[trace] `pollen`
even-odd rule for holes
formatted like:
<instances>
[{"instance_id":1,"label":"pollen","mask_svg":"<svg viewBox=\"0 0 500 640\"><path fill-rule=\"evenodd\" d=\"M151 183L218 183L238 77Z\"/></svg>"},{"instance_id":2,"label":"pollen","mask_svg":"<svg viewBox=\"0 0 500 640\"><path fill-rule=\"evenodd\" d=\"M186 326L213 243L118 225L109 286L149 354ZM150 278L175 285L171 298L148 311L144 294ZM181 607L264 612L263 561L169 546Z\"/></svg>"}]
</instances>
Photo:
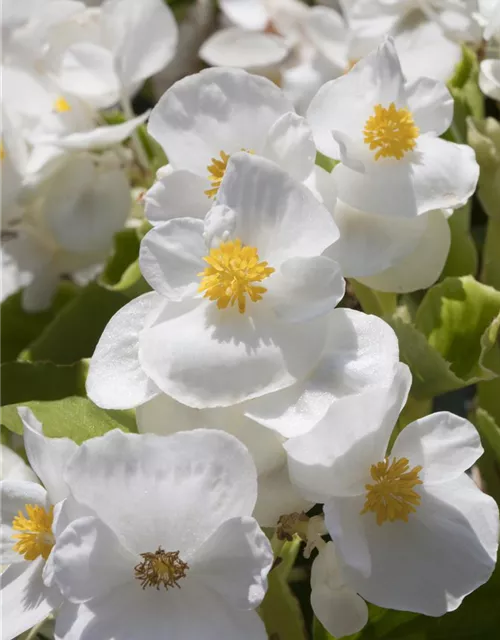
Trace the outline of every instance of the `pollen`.
<instances>
[{"instance_id":1,"label":"pollen","mask_svg":"<svg viewBox=\"0 0 500 640\"><path fill-rule=\"evenodd\" d=\"M385 460L371 466L370 473L375 483L365 485L366 493L366 500L361 515L370 511L375 512L377 524L381 525L387 521L393 522L399 520L408 522L409 513L416 512L416 507L421 503L421 496L414 491L414 487L423 483L419 478L419 472L423 469L419 465L410 470L408 458L393 458L391 463L387 457Z\"/></svg>"},{"instance_id":2,"label":"pollen","mask_svg":"<svg viewBox=\"0 0 500 640\"><path fill-rule=\"evenodd\" d=\"M210 265L202 272L198 274L202 278L198 291L204 293L204 297L217 302L218 309L224 309L237 303L239 312L243 314L246 308L247 295L253 303L261 300L267 289L256 284L270 276L275 270L264 261L260 262L256 248L242 245L241 240L232 241L221 243L219 247L211 249L209 255L203 259Z\"/></svg>"},{"instance_id":3,"label":"pollen","mask_svg":"<svg viewBox=\"0 0 500 640\"><path fill-rule=\"evenodd\" d=\"M376 151L375 160L382 158L395 158L399 160L403 158L405 154L415 148L419 130L415 124L411 113L407 108L396 109L395 103L391 103L387 109L379 104L375 106L374 115L367 119L363 132L364 141L372 151Z\"/></svg>"},{"instance_id":4,"label":"pollen","mask_svg":"<svg viewBox=\"0 0 500 640\"><path fill-rule=\"evenodd\" d=\"M70 105L64 97L60 96L55 101L53 106L54 110L58 113L62 113L66 112L71 111L71 107Z\"/></svg>"},{"instance_id":5,"label":"pollen","mask_svg":"<svg viewBox=\"0 0 500 640\"><path fill-rule=\"evenodd\" d=\"M171 552L165 552L160 545L155 553L148 552L140 554L143 561L134 567L135 576L140 582L143 589L153 586L158 590L162 584L166 590L172 587L180 588L178 581L186 576L186 572L189 568L188 564L182 561L179 557L179 551Z\"/></svg>"},{"instance_id":6,"label":"pollen","mask_svg":"<svg viewBox=\"0 0 500 640\"><path fill-rule=\"evenodd\" d=\"M42 507L38 505L26 504L24 508L28 517L26 517L21 510L14 518L12 524L13 529L20 532L11 536L17 541L13 548L18 553L24 556L25 560L32 561L41 556L46 560L50 554L51 550L54 545L54 539L52 531L53 513L53 506L47 511Z\"/></svg>"},{"instance_id":7,"label":"pollen","mask_svg":"<svg viewBox=\"0 0 500 640\"><path fill-rule=\"evenodd\" d=\"M209 173L208 178L212 184L212 188L204 191L204 192L209 198L213 198L217 194L226 170L230 155L221 150L219 154L220 158L211 157L211 164L206 167ZM245 148L240 150L251 154L254 152Z\"/></svg>"}]
</instances>

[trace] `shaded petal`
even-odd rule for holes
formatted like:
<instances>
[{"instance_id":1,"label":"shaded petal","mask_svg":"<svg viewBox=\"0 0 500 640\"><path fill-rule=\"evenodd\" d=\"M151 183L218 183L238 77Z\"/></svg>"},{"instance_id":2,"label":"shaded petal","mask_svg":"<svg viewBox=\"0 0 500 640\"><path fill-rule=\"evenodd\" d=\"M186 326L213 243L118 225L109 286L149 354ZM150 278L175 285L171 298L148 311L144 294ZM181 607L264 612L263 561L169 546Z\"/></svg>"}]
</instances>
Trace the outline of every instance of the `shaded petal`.
<instances>
[{"instance_id":1,"label":"shaded petal","mask_svg":"<svg viewBox=\"0 0 500 640\"><path fill-rule=\"evenodd\" d=\"M184 404L198 408L223 407L284 388L305 377L318 361L326 340L326 319L322 317L307 323L279 323L274 313L265 303L265 299L259 303L248 303L247 311L241 315L235 307L218 309L215 303L206 300L198 301L168 302L153 325L141 332L139 358L143 369L163 391Z\"/></svg>"},{"instance_id":2,"label":"shaded petal","mask_svg":"<svg viewBox=\"0 0 500 640\"><path fill-rule=\"evenodd\" d=\"M199 274L203 271L205 265L203 258L209 253L203 236L204 230L204 221L192 218L177 218L158 225L148 232L141 242L139 260L141 271L144 277L156 292L169 300L179 301L185 298L190 298L196 295L200 282Z\"/></svg>"},{"instance_id":3,"label":"shaded petal","mask_svg":"<svg viewBox=\"0 0 500 640\"><path fill-rule=\"evenodd\" d=\"M216 591L230 604L236 609L243 610L253 609L261 604L267 589L267 575L274 561L271 545L254 518L246 517L227 519L196 552L190 563L190 569L207 587Z\"/></svg>"},{"instance_id":4,"label":"shaded petal","mask_svg":"<svg viewBox=\"0 0 500 640\"><path fill-rule=\"evenodd\" d=\"M221 9L228 18L234 23L246 29L259 31L265 28L269 19L269 13L263 0L220 0L219 3Z\"/></svg>"},{"instance_id":5,"label":"shaded petal","mask_svg":"<svg viewBox=\"0 0 500 640\"><path fill-rule=\"evenodd\" d=\"M134 299L117 312L106 327L97 345L91 361L86 384L87 392L91 400L101 407L117 409L128 409L139 405L155 396L159 391L153 382L142 369L139 360L139 335L146 325L146 321L150 313L161 304L161 298L153 292Z\"/></svg>"},{"instance_id":6,"label":"shaded petal","mask_svg":"<svg viewBox=\"0 0 500 640\"><path fill-rule=\"evenodd\" d=\"M170 172L158 179L146 193L144 197L145 207L145 215L152 225L175 218L189 217L203 219L212 204L212 200L203 192L211 188L209 180L186 170L181 170Z\"/></svg>"},{"instance_id":7,"label":"shaded petal","mask_svg":"<svg viewBox=\"0 0 500 640\"><path fill-rule=\"evenodd\" d=\"M490 59L481 61L480 66L479 85L484 94L495 100L500 100L500 60Z\"/></svg>"},{"instance_id":8,"label":"shaded petal","mask_svg":"<svg viewBox=\"0 0 500 640\"><path fill-rule=\"evenodd\" d=\"M284 390L257 398L244 404L246 415L286 437L294 437L307 432L323 418L332 404L338 399L348 395L360 393L370 387L391 385L396 373L399 356L398 342L395 334L388 324L375 316L348 309L337 309L329 315L329 337L320 361L306 379Z\"/></svg>"},{"instance_id":9,"label":"shaded petal","mask_svg":"<svg viewBox=\"0 0 500 640\"><path fill-rule=\"evenodd\" d=\"M451 124L453 118L454 102L452 97L445 84L427 77L422 77L407 85L406 88L408 106L411 112L415 123L419 128L420 134L429 133L436 135L440 135L446 131Z\"/></svg>"},{"instance_id":10,"label":"shaded petal","mask_svg":"<svg viewBox=\"0 0 500 640\"><path fill-rule=\"evenodd\" d=\"M166 436L126 434L115 429L104 436L86 441L81 447L67 473L67 480L75 500L93 509L98 517L114 531L129 550L137 554L160 547L179 551L184 561L188 562L196 550L226 519L251 514L256 500L257 484L255 467L247 450L237 439L221 431L199 430ZM136 526L138 522L148 526Z\"/></svg>"}]
</instances>

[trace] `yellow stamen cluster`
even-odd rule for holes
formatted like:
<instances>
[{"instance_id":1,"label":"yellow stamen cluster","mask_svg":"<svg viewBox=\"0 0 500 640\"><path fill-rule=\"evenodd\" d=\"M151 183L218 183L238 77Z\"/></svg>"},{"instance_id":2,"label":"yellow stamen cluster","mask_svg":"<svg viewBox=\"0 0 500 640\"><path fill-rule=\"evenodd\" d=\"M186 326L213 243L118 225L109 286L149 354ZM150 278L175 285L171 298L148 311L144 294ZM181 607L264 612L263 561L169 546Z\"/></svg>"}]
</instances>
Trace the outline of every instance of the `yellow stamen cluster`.
<instances>
[{"instance_id":1,"label":"yellow stamen cluster","mask_svg":"<svg viewBox=\"0 0 500 640\"><path fill-rule=\"evenodd\" d=\"M67 112L71 110L71 106L70 105L64 97L60 96L55 100L53 108L58 113L62 113Z\"/></svg>"},{"instance_id":2,"label":"yellow stamen cluster","mask_svg":"<svg viewBox=\"0 0 500 640\"><path fill-rule=\"evenodd\" d=\"M419 130L415 124L411 113L407 108L396 109L395 103L390 103L388 110L379 104L375 106L375 113L367 120L363 131L365 144L369 145L370 150L376 151L375 159L386 158L395 158L399 160L403 158L405 154L415 148Z\"/></svg>"},{"instance_id":3,"label":"yellow stamen cluster","mask_svg":"<svg viewBox=\"0 0 500 640\"><path fill-rule=\"evenodd\" d=\"M210 265L198 275L203 277L198 290L204 293L204 297L217 302L217 307L221 309L238 304L239 313L244 313L246 308L246 295L254 302L261 300L267 288L253 284L262 281L276 271L264 261L260 263L256 247L243 246L240 239L233 241L221 243L219 247L211 249L209 255L203 259Z\"/></svg>"},{"instance_id":4,"label":"yellow stamen cluster","mask_svg":"<svg viewBox=\"0 0 500 640\"><path fill-rule=\"evenodd\" d=\"M54 538L52 533L53 511L53 506L47 511L39 505L25 504L26 517L21 510L14 518L12 524L13 530L21 532L12 536L19 541L12 547L16 552L24 556L24 560L33 561L41 555L46 561L54 544Z\"/></svg>"},{"instance_id":5,"label":"yellow stamen cluster","mask_svg":"<svg viewBox=\"0 0 500 640\"><path fill-rule=\"evenodd\" d=\"M2 160L5 158L6 154L4 146L3 141L0 140L0 160Z\"/></svg>"},{"instance_id":6,"label":"yellow stamen cluster","mask_svg":"<svg viewBox=\"0 0 500 640\"><path fill-rule=\"evenodd\" d=\"M188 564L182 561L179 557L179 551L171 552L165 552L162 547L158 547L157 551L153 553L149 552L140 554L143 561L134 567L136 579L140 580L142 588L153 586L158 590L162 584L166 590L173 586L180 588L178 581L186 576L186 572L189 568Z\"/></svg>"},{"instance_id":7,"label":"yellow stamen cluster","mask_svg":"<svg viewBox=\"0 0 500 640\"><path fill-rule=\"evenodd\" d=\"M220 153L220 159L213 157L211 160L211 164L206 167L209 173L208 178L212 184L212 188L204 191L204 192L209 198L213 198L217 194L226 170L230 155L221 150ZM241 151L243 151L252 154L251 150L242 148Z\"/></svg>"},{"instance_id":8,"label":"yellow stamen cluster","mask_svg":"<svg viewBox=\"0 0 500 640\"><path fill-rule=\"evenodd\" d=\"M402 520L407 523L409 514L416 511L415 507L421 503L421 496L412 489L416 486L422 484L418 474L422 470L421 465L409 470L409 462L407 458L394 459L390 462L388 458L380 462L371 466L370 472L375 484L365 484L366 494L366 500L361 515L370 511L375 512L377 524L380 525L387 521Z\"/></svg>"}]
</instances>

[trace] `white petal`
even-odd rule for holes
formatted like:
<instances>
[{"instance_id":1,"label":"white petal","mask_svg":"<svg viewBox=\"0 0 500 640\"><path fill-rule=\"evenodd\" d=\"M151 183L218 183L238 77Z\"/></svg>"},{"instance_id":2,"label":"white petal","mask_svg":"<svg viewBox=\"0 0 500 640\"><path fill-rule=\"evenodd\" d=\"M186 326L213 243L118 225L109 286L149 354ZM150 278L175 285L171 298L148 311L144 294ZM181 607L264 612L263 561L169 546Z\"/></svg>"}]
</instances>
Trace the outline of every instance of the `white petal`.
<instances>
[{"instance_id":1,"label":"white petal","mask_svg":"<svg viewBox=\"0 0 500 640\"><path fill-rule=\"evenodd\" d=\"M214 67L229 66L256 72L272 69L284 61L289 52L290 48L285 39L276 34L249 31L236 27L231 27L217 31L204 42L198 53L200 58L207 64Z\"/></svg>"},{"instance_id":2,"label":"white petal","mask_svg":"<svg viewBox=\"0 0 500 640\"><path fill-rule=\"evenodd\" d=\"M131 580L138 557L125 548L115 533L98 518L90 516L75 520L69 524L57 538L57 543L52 554L52 558L55 579L64 597L76 603L84 602L96 598L101 598L114 589Z\"/></svg>"},{"instance_id":3,"label":"white petal","mask_svg":"<svg viewBox=\"0 0 500 640\"><path fill-rule=\"evenodd\" d=\"M305 119L292 112L282 115L270 129L262 155L273 161L297 180L302 181L308 177L313 169L315 164L316 150L311 130Z\"/></svg>"},{"instance_id":4,"label":"white petal","mask_svg":"<svg viewBox=\"0 0 500 640\"><path fill-rule=\"evenodd\" d=\"M337 566L332 566L332 561L328 562L330 555L335 553L333 543L329 542L320 552L313 563L311 574L311 605L316 616L328 632L338 638L356 633L364 627L368 620L368 608L364 600L346 584L332 585L331 582L334 577L317 575L321 572L338 570Z\"/></svg>"},{"instance_id":5,"label":"white petal","mask_svg":"<svg viewBox=\"0 0 500 640\"><path fill-rule=\"evenodd\" d=\"M266 298L262 301L248 304L247 311L241 315L235 307L218 309L215 303L207 300L198 301L168 302L155 322L141 333L139 355L142 368L163 391L177 400L192 407L203 408L229 406L242 401L284 388L303 378L314 367L322 352L326 337L326 318L321 318L302 324L278 322L274 313L264 302Z\"/></svg>"},{"instance_id":6,"label":"white petal","mask_svg":"<svg viewBox=\"0 0 500 640\"><path fill-rule=\"evenodd\" d=\"M294 437L307 432L323 418L332 404L344 396L362 392L370 387L390 385L396 373L399 354L397 338L390 326L379 318L349 309L337 309L329 315L329 338L321 359L306 379L284 390L257 398L245 404L246 415L286 437Z\"/></svg>"},{"instance_id":7,"label":"white petal","mask_svg":"<svg viewBox=\"0 0 500 640\"><path fill-rule=\"evenodd\" d=\"M153 186L146 193L144 197L145 207L145 215L150 222L154 224L176 218L186 217L203 219L212 204L212 200L203 192L211 188L209 180L185 170L171 172L157 180Z\"/></svg>"},{"instance_id":8,"label":"white petal","mask_svg":"<svg viewBox=\"0 0 500 640\"><path fill-rule=\"evenodd\" d=\"M197 74L183 78L165 93L152 111L148 127L149 133L162 145L174 169L188 169L201 176L206 176L207 168L214 156L218 158L221 151L231 154L245 148L259 154L263 148L270 128L282 114L293 111L293 107L272 82L264 78L251 75L239 69L218 68L205 70Z\"/></svg>"},{"instance_id":9,"label":"white petal","mask_svg":"<svg viewBox=\"0 0 500 640\"><path fill-rule=\"evenodd\" d=\"M0 446L0 480L18 480L38 483L37 477L21 456L7 446L2 444Z\"/></svg>"},{"instance_id":10,"label":"white petal","mask_svg":"<svg viewBox=\"0 0 500 640\"><path fill-rule=\"evenodd\" d=\"M123 123L115 125L103 126L87 131L72 133L58 139L51 139L50 142L62 148L74 150L92 150L97 151L120 143L129 138L137 127L148 119L150 111L147 111L142 114Z\"/></svg>"},{"instance_id":11,"label":"white petal","mask_svg":"<svg viewBox=\"0 0 500 640\"><path fill-rule=\"evenodd\" d=\"M86 383L87 392L92 401L105 408L128 409L139 405L155 396L159 392L156 386L141 368L138 355L139 347L139 335L146 325L147 316L161 303L161 298L153 292L134 299L117 312L105 329L93 354Z\"/></svg>"},{"instance_id":12,"label":"white petal","mask_svg":"<svg viewBox=\"0 0 500 640\"><path fill-rule=\"evenodd\" d=\"M329 212L314 196L309 189L294 180L286 173L268 160L248 154L238 153L229 161L225 176L216 198L216 202L234 211L236 215L236 227L234 234L241 239L243 243L258 249L260 259L266 259L272 268L276 268L288 258L318 256L338 238L338 231Z\"/></svg>"},{"instance_id":13,"label":"white petal","mask_svg":"<svg viewBox=\"0 0 500 640\"><path fill-rule=\"evenodd\" d=\"M313 43L322 53L327 58L331 65L336 67L335 71L340 75L346 70L348 63L347 53L348 37L348 32L345 21L339 13L332 8L321 6L314 6L307 13L307 17L305 25L305 31Z\"/></svg>"},{"instance_id":14,"label":"white petal","mask_svg":"<svg viewBox=\"0 0 500 640\"><path fill-rule=\"evenodd\" d=\"M284 450L282 450L282 461L281 466L267 473L260 474L258 478L258 496L253 515L262 527L275 527L281 515L297 512L307 511L314 505L311 501L304 499L298 488L293 485L290 479Z\"/></svg>"},{"instance_id":15,"label":"white petal","mask_svg":"<svg viewBox=\"0 0 500 640\"><path fill-rule=\"evenodd\" d=\"M25 508L26 504L40 505L45 508L49 507L46 490L39 483L11 480L5 480L0 483L1 505L0 546L1 564L18 563L25 561L23 556L12 549L17 540L12 537L16 532L12 527L13 521L20 511L26 515Z\"/></svg>"},{"instance_id":16,"label":"white petal","mask_svg":"<svg viewBox=\"0 0 500 640\"><path fill-rule=\"evenodd\" d=\"M265 28L269 19L269 12L267 11L266 4L263 0L220 0L219 3L221 9L228 18L234 23L246 29L259 31Z\"/></svg>"},{"instance_id":17,"label":"white petal","mask_svg":"<svg viewBox=\"0 0 500 640\"><path fill-rule=\"evenodd\" d=\"M498 544L498 508L492 498L482 493L466 475L462 475L450 481L423 487L419 491L423 500L414 514L410 514L408 522L398 521L377 525L374 514L368 513L358 516L362 521L372 563L370 577L362 577L355 571L349 571L349 581L364 598L379 606L439 616L458 607L465 596L488 580L494 568Z\"/></svg>"},{"instance_id":18,"label":"white petal","mask_svg":"<svg viewBox=\"0 0 500 640\"><path fill-rule=\"evenodd\" d=\"M362 131L367 120L372 114L376 104L389 104L393 102L398 106L405 106L404 80L392 40L388 39L378 49L358 62L348 73L323 85L311 102L307 114L307 118L313 131L314 139L318 150L330 157L340 160L340 150L331 133L335 130L355 140L362 140Z\"/></svg>"},{"instance_id":19,"label":"white petal","mask_svg":"<svg viewBox=\"0 0 500 640\"><path fill-rule=\"evenodd\" d=\"M298 486L305 497L320 502L325 502L329 496L348 496L363 493L372 463L384 459L389 437L407 397L411 383L411 375L406 365L400 364L398 374L391 385L387 387L374 387L358 394L344 397L333 403L323 420L308 433L288 440L284 445L288 455L289 470L292 482Z\"/></svg>"},{"instance_id":20,"label":"white petal","mask_svg":"<svg viewBox=\"0 0 500 640\"><path fill-rule=\"evenodd\" d=\"M123 84L128 87L137 85L161 70L171 61L175 53L178 39L178 30L176 21L170 7L161 0L142 0L138 3L134 0L121 0L117 2L107 2L103 4L102 11L103 30L114 35L114 41L112 45L117 71Z\"/></svg>"},{"instance_id":21,"label":"white petal","mask_svg":"<svg viewBox=\"0 0 500 640\"><path fill-rule=\"evenodd\" d=\"M66 498L68 491L63 477L64 471L72 456L78 449L76 443L68 438L49 438L44 436L42 425L28 407L19 407L18 412L24 427L24 442L27 456L32 467L46 488L51 504L55 504Z\"/></svg>"},{"instance_id":22,"label":"white petal","mask_svg":"<svg viewBox=\"0 0 500 640\"><path fill-rule=\"evenodd\" d=\"M52 612L54 603L51 599L47 598L48 594L42 580L42 567L44 563L43 558L30 562L23 562L9 567L0 575L0 595L2 603L2 640L12 640L43 620Z\"/></svg>"},{"instance_id":23,"label":"white petal","mask_svg":"<svg viewBox=\"0 0 500 640\"><path fill-rule=\"evenodd\" d=\"M258 525L255 519L248 517L227 519L198 550L192 559L190 566L197 579L201 579L208 587L218 592L226 601L239 610L253 609L262 603L267 587L267 575L274 561L274 557L269 541Z\"/></svg>"},{"instance_id":24,"label":"white petal","mask_svg":"<svg viewBox=\"0 0 500 640\"><path fill-rule=\"evenodd\" d=\"M191 218L177 218L156 226L146 234L141 243L139 259L142 274L155 291L169 300L177 301L195 296L200 284L200 274L206 266L203 259L209 253L203 236L204 230L204 224L202 220Z\"/></svg>"},{"instance_id":25,"label":"white petal","mask_svg":"<svg viewBox=\"0 0 500 640\"><path fill-rule=\"evenodd\" d=\"M435 283L441 274L447 258L451 241L451 235L445 213L442 209L424 214L417 219L422 218L426 225L425 231L415 248L405 257L391 267L373 276L356 278L362 283L369 287L380 291L401 293L410 292L422 289L426 289Z\"/></svg>"},{"instance_id":26,"label":"white petal","mask_svg":"<svg viewBox=\"0 0 500 640\"><path fill-rule=\"evenodd\" d=\"M409 458L411 467L422 466L419 476L426 485L448 481L460 475L470 469L483 452L479 435L476 429L469 421L448 412L438 412L427 416L407 425L399 435L391 452L391 456Z\"/></svg>"},{"instance_id":27,"label":"white petal","mask_svg":"<svg viewBox=\"0 0 500 640\"><path fill-rule=\"evenodd\" d=\"M495 100L500 100L500 60L489 59L481 62L480 66L479 85L483 93Z\"/></svg>"},{"instance_id":28,"label":"white petal","mask_svg":"<svg viewBox=\"0 0 500 640\"><path fill-rule=\"evenodd\" d=\"M77 606L65 604L58 615L56 625L56 639L61 640L94 640L98 638L114 638L118 640L135 640L143 636L146 628L150 638L164 638L166 628L171 639L177 640L196 638L207 640L219 640L223 638L236 638L240 640L266 640L267 637L264 626L257 613L250 611L239 611L230 606L214 591L189 581L189 575L184 580L180 589L170 589L167 595L164 590L148 589L143 591L135 580L113 591L109 596Z\"/></svg>"},{"instance_id":29,"label":"white petal","mask_svg":"<svg viewBox=\"0 0 500 640\"><path fill-rule=\"evenodd\" d=\"M182 558L187 562L200 545L227 519L252 513L258 491L255 467L247 450L237 439L220 431L200 430L179 433L165 437L149 434L134 435L115 430L102 437L89 440L82 445L67 474L68 483L76 500L94 510L98 517L112 529L132 552L139 554L149 550L154 551L160 546L166 549L179 550Z\"/></svg>"},{"instance_id":30,"label":"white petal","mask_svg":"<svg viewBox=\"0 0 500 640\"><path fill-rule=\"evenodd\" d=\"M281 264L280 270L270 279L266 298L272 306L278 317L285 322L305 322L325 314L334 309L345 294L345 282L341 274L339 264L324 256L307 258L290 258Z\"/></svg>"},{"instance_id":31,"label":"white petal","mask_svg":"<svg viewBox=\"0 0 500 640\"><path fill-rule=\"evenodd\" d=\"M325 255L340 263L343 273L347 277L359 277L375 275L399 262L415 249L427 228L427 220L424 215L412 219L378 215L373 213L367 213L351 207L338 199L334 212L334 219L340 231L340 237L333 245L326 250Z\"/></svg>"},{"instance_id":32,"label":"white petal","mask_svg":"<svg viewBox=\"0 0 500 640\"><path fill-rule=\"evenodd\" d=\"M440 135L448 129L453 119L454 102L452 97L446 86L443 82L436 81L426 77L422 77L406 86L406 90L408 103L408 107L412 114L415 123L420 130L420 134L429 133L436 135Z\"/></svg>"}]
</instances>

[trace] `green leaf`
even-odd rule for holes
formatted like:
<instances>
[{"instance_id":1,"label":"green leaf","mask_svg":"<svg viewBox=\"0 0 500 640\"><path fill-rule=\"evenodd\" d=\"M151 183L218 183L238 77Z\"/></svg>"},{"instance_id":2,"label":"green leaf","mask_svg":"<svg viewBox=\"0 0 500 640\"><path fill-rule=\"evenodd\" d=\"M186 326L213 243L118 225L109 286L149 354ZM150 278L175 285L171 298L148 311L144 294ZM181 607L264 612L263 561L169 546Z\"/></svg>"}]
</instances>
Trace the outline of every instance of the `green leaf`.
<instances>
[{"instance_id":1,"label":"green leaf","mask_svg":"<svg viewBox=\"0 0 500 640\"><path fill-rule=\"evenodd\" d=\"M451 235L451 245L447 260L441 275L441 279L448 277L457 277L471 274L475 275L478 267L478 257L476 247L470 232L470 200L468 204L454 212L452 216L448 219Z\"/></svg>"},{"instance_id":2,"label":"green leaf","mask_svg":"<svg viewBox=\"0 0 500 640\"><path fill-rule=\"evenodd\" d=\"M394 293L390 293L377 291L351 278L349 282L352 289L362 308L365 313L373 314L381 317L387 314L391 314L396 311L397 295Z\"/></svg>"},{"instance_id":3,"label":"green leaf","mask_svg":"<svg viewBox=\"0 0 500 640\"><path fill-rule=\"evenodd\" d=\"M293 594L288 584L288 577L300 547L301 541L297 538L290 542L286 542L283 546L279 555L280 563L272 569L268 576L268 589L265 597L260 607L260 614L264 621L269 638L273 640L306 640L307 636L304 621L299 603Z\"/></svg>"},{"instance_id":4,"label":"green leaf","mask_svg":"<svg viewBox=\"0 0 500 640\"><path fill-rule=\"evenodd\" d=\"M51 306L48 310L35 313L27 313L22 306L22 292L20 291L10 296L2 302L0 310L2 322L0 354L2 363L15 360L23 350L29 346L39 335L42 331L75 296L79 290L77 286L69 282L62 282L58 289Z\"/></svg>"},{"instance_id":5,"label":"green leaf","mask_svg":"<svg viewBox=\"0 0 500 640\"><path fill-rule=\"evenodd\" d=\"M35 361L46 360L59 364L69 364L85 358L90 358L105 327L113 315L125 304L129 301L128 297L119 292L108 290L95 283L91 283L82 290L43 331L37 340L32 343L25 355L28 359Z\"/></svg>"},{"instance_id":6,"label":"green leaf","mask_svg":"<svg viewBox=\"0 0 500 640\"><path fill-rule=\"evenodd\" d=\"M413 376L412 395L417 400L429 398L485 380L491 380L500 374L500 292L476 281L472 276L459 278L448 278L428 291L424 297L415 315L414 324L404 320L398 312L391 317L386 317L398 336L401 359L410 366Z\"/></svg>"},{"instance_id":7,"label":"green leaf","mask_svg":"<svg viewBox=\"0 0 500 640\"><path fill-rule=\"evenodd\" d=\"M114 251L98 281L105 288L114 291L123 293L129 298L133 298L150 290L149 286L142 276L139 266L138 258L142 228L135 229L125 229L117 233L114 240Z\"/></svg>"},{"instance_id":8,"label":"green leaf","mask_svg":"<svg viewBox=\"0 0 500 640\"><path fill-rule=\"evenodd\" d=\"M318 151L316 154L315 164L319 166L330 174L333 169L339 162L325 155Z\"/></svg>"},{"instance_id":9,"label":"green leaf","mask_svg":"<svg viewBox=\"0 0 500 640\"><path fill-rule=\"evenodd\" d=\"M23 426L17 412L18 406L28 406L43 425L43 432L50 437L68 437L79 444L90 438L100 436L109 431L118 428L124 431L136 431L134 419L126 412L109 412L98 407L86 398L75 396L58 400L46 401L32 401L9 405L2 408L2 424L10 430L21 435Z\"/></svg>"},{"instance_id":10,"label":"green leaf","mask_svg":"<svg viewBox=\"0 0 500 640\"><path fill-rule=\"evenodd\" d=\"M482 404L485 400L480 389L479 398L482 408L478 408L471 417L480 435L482 444L484 449L484 453L478 461L479 468L483 485L483 489L489 493L497 502L500 506L500 428L494 418L484 409ZM499 379L488 383L481 383L481 385L485 385L494 384L492 391L496 394L496 402L491 404L498 410L498 395L500 391Z\"/></svg>"},{"instance_id":11,"label":"green leaf","mask_svg":"<svg viewBox=\"0 0 500 640\"><path fill-rule=\"evenodd\" d=\"M2 365L0 369L1 377L1 404L6 405L22 403L30 400L45 401L57 400L70 396L85 396L85 381L87 366L85 362L78 362L69 366L62 366L47 362L34 363L26 362L10 362Z\"/></svg>"}]
</instances>

